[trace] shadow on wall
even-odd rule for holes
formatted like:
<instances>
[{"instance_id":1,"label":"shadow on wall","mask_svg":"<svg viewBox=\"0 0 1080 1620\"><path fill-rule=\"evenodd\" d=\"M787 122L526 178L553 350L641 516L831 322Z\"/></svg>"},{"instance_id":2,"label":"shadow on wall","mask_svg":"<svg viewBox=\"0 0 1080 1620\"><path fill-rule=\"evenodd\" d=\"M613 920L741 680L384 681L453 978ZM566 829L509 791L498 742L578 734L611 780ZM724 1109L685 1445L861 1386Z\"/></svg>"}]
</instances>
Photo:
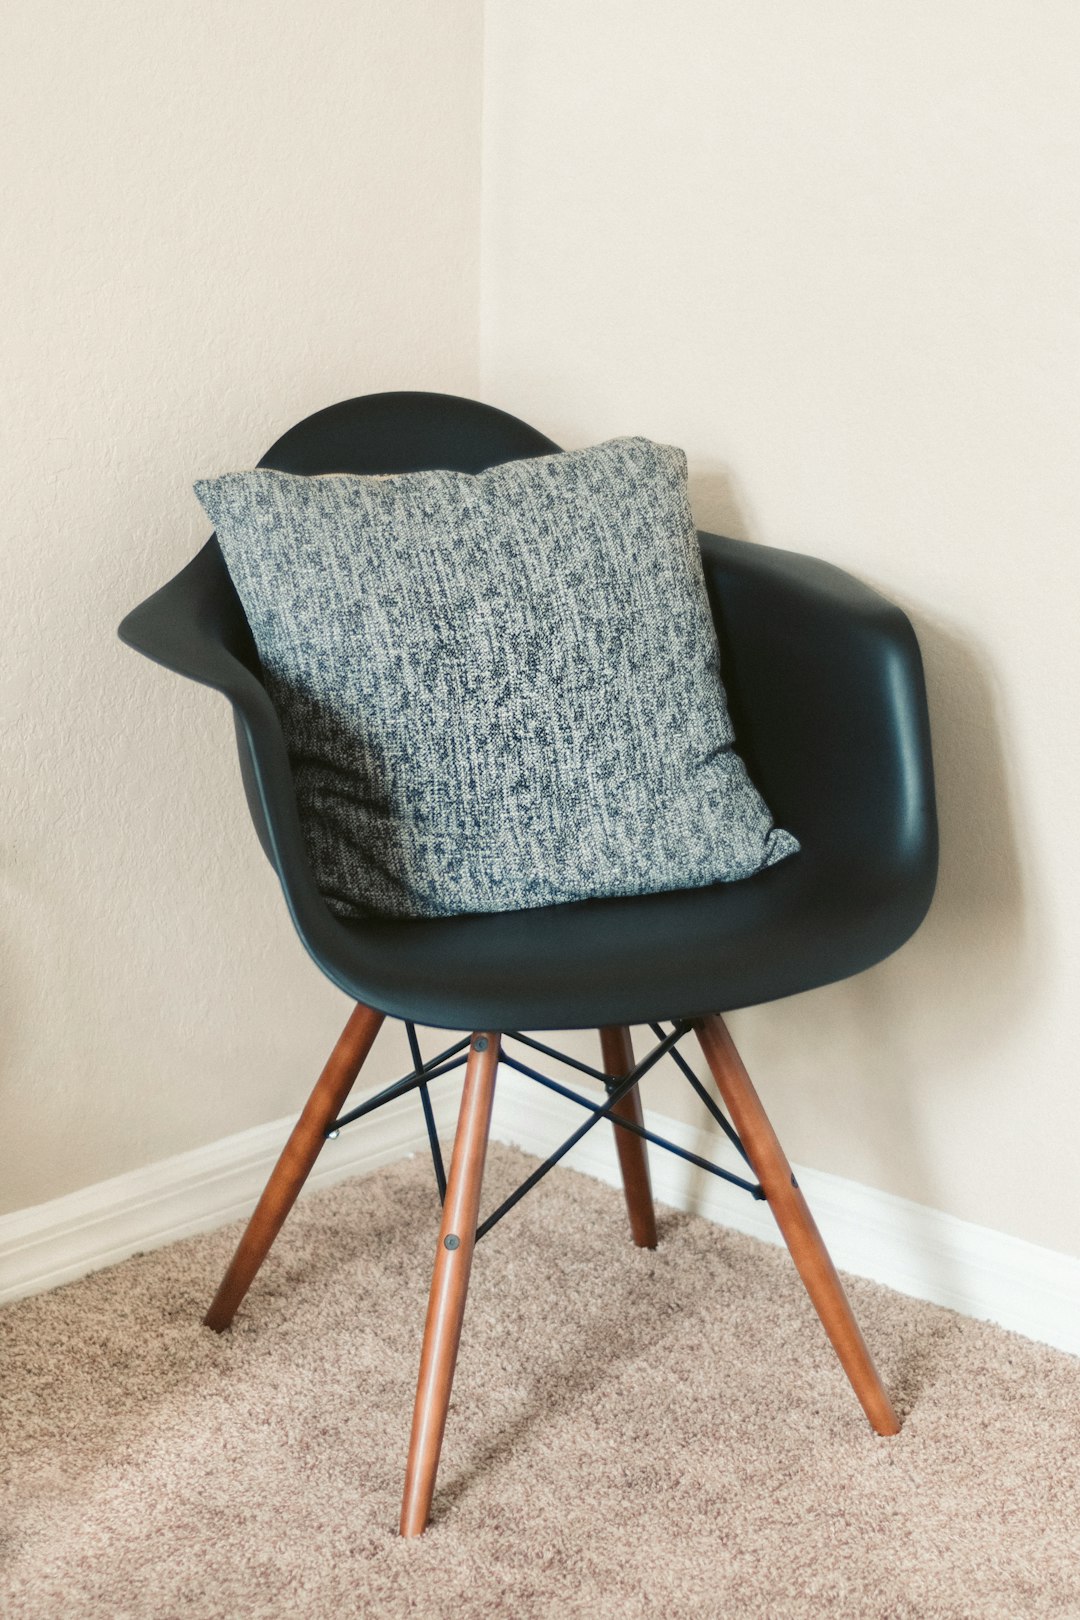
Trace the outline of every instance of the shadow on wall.
<instances>
[{"instance_id":1,"label":"shadow on wall","mask_svg":"<svg viewBox=\"0 0 1080 1620\"><path fill-rule=\"evenodd\" d=\"M752 1071L757 1066L767 1099L774 1083L798 1159L798 1142L820 1144L840 1122L865 1169L857 1178L941 1210L955 1204L927 1145L926 1099L944 1084L950 1088L949 1110L971 1118L979 1103L979 1065L1000 1044L1034 988L1039 942L1018 851L1017 811L1003 739L1002 717L991 662L970 636L899 595L894 586L869 577L866 581L900 603L915 625L925 664L931 719L941 840L940 876L934 903L919 933L894 956L865 974L774 1006L736 1015L737 1034ZM730 477L716 472L694 482L694 511L708 528L756 539L737 488ZM851 1154L826 1156L815 1148L812 1163L850 1175Z\"/></svg>"}]
</instances>

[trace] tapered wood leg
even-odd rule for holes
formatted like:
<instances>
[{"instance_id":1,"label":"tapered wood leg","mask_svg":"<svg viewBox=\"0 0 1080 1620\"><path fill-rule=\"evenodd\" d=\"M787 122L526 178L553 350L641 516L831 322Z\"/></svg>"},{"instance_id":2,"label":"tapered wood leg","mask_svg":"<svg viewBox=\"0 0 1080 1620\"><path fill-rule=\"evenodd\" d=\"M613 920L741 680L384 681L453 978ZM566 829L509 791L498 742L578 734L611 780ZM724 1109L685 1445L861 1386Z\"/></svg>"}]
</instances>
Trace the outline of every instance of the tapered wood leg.
<instances>
[{"instance_id":1,"label":"tapered wood leg","mask_svg":"<svg viewBox=\"0 0 1080 1620\"><path fill-rule=\"evenodd\" d=\"M640 1247L655 1248L658 1241L645 1139L615 1126L614 1130L633 1242ZM630 1030L625 1026L605 1026L599 1030L604 1070L615 1079L626 1077L635 1065ZM638 1126L644 1123L639 1087L635 1086L612 1111L612 1116L619 1116Z\"/></svg>"},{"instance_id":2,"label":"tapered wood leg","mask_svg":"<svg viewBox=\"0 0 1080 1620\"><path fill-rule=\"evenodd\" d=\"M898 1434L901 1425L871 1358L830 1257L803 1196L796 1185L789 1164L726 1027L719 1015L697 1020L694 1027L717 1086L820 1319L873 1429L882 1436Z\"/></svg>"},{"instance_id":3,"label":"tapered wood leg","mask_svg":"<svg viewBox=\"0 0 1080 1620\"><path fill-rule=\"evenodd\" d=\"M229 1325L297 1197L325 1141L325 1132L341 1110L383 1021L383 1014L357 1003L276 1164L203 1322L219 1333Z\"/></svg>"},{"instance_id":4,"label":"tapered wood leg","mask_svg":"<svg viewBox=\"0 0 1080 1620\"><path fill-rule=\"evenodd\" d=\"M461 1106L446 1191L425 1328L400 1521L400 1534L405 1537L421 1536L428 1523L456 1363L472 1260L500 1046L498 1032L476 1032L470 1047Z\"/></svg>"}]
</instances>

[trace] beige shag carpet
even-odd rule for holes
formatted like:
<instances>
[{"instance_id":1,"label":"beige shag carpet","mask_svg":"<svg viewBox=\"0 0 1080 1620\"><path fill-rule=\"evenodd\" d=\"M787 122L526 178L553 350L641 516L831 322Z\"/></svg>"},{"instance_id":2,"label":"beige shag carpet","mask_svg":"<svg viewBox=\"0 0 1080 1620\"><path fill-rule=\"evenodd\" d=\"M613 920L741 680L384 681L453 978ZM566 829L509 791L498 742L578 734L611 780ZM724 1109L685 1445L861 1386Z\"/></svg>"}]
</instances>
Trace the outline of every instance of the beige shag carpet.
<instances>
[{"instance_id":1,"label":"beige shag carpet","mask_svg":"<svg viewBox=\"0 0 1080 1620\"><path fill-rule=\"evenodd\" d=\"M1080 1616L1080 1361L863 1282L851 1282L856 1311L907 1423L898 1439L875 1439L865 1424L784 1252L669 1211L656 1253L633 1250L618 1193L559 1169L479 1247L432 1527L421 1541L400 1542L395 1529L437 1213L429 1165L414 1159L308 1198L294 1212L230 1335L218 1339L198 1323L236 1238L235 1228L180 1243L0 1312L4 1386L2 1451L5 1486L0 1611L8 1620L92 1620L398 1617L622 1619L813 1616L933 1620ZM485 1205L519 1179L531 1161L496 1147L489 1162Z\"/></svg>"}]
</instances>

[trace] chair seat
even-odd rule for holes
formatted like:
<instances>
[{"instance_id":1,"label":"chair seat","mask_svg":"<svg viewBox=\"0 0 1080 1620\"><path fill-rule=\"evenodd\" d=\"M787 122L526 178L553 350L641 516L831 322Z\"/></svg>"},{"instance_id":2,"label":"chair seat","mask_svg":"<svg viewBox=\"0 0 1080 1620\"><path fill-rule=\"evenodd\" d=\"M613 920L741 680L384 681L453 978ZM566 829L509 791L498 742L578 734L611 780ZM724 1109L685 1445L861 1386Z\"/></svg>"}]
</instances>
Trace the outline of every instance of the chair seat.
<instances>
[{"instance_id":1,"label":"chair seat","mask_svg":"<svg viewBox=\"0 0 1080 1620\"><path fill-rule=\"evenodd\" d=\"M542 1029L589 1027L704 1015L774 1000L850 976L886 957L915 929L925 908L924 896L911 886L844 858L804 848L801 854L745 880L688 891L581 902L523 911L432 920L341 923L321 940L320 963L345 991L389 1014L448 1029Z\"/></svg>"},{"instance_id":2,"label":"chair seat","mask_svg":"<svg viewBox=\"0 0 1080 1620\"><path fill-rule=\"evenodd\" d=\"M800 838L802 852L746 880L694 890L435 920L343 922L329 912L310 870L283 731L263 683L254 641L214 538L183 570L124 619L121 638L160 663L223 693L234 707L242 780L256 831L281 883L293 922L313 960L350 996L386 1014L451 1029L559 1029L700 1016L777 999L850 976L886 957L913 933L931 903L937 868L937 838L925 684L916 637L905 615L861 582L820 560L717 536L701 535L702 559L717 630L728 700L741 754L777 822ZM424 394L388 394L344 402L308 418L284 435L259 463L289 472L397 472L448 466L473 472L516 456L554 453L556 445L527 424L475 402Z\"/></svg>"}]
</instances>

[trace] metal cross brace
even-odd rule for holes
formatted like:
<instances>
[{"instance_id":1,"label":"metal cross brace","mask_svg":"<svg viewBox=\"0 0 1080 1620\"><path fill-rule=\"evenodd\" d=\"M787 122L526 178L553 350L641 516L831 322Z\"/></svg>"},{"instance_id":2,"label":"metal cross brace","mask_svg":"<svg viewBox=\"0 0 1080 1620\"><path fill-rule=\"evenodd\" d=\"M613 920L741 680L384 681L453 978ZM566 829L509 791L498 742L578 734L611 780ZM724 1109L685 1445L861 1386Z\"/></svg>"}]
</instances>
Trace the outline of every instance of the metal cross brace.
<instances>
[{"instance_id":1,"label":"metal cross brace","mask_svg":"<svg viewBox=\"0 0 1080 1620\"><path fill-rule=\"evenodd\" d=\"M477 1227L476 1240L486 1235L601 1119L609 1119L616 1128L625 1130L705 1171L742 1188L758 1200L765 1196L760 1184L748 1180L684 1148L644 1126L613 1113L618 1104L664 1055L671 1056L743 1159L747 1158L742 1141L676 1046L691 1026L678 1021L668 1033L659 1022L649 1025L659 1042L627 1075L616 1078L520 1031L507 1031L503 1039L513 1040L603 1083L608 1093L605 1103L597 1103L503 1050L499 1061L585 1109L591 1116ZM432 1058L423 1060L414 1022L405 1021L414 1070L363 1103L338 1117L326 1131L327 1137L336 1137L342 1127L413 1090L419 1090L440 1200L446 1196L446 1172L428 1087L431 1080L466 1064L470 1037L464 1037Z\"/></svg>"}]
</instances>

